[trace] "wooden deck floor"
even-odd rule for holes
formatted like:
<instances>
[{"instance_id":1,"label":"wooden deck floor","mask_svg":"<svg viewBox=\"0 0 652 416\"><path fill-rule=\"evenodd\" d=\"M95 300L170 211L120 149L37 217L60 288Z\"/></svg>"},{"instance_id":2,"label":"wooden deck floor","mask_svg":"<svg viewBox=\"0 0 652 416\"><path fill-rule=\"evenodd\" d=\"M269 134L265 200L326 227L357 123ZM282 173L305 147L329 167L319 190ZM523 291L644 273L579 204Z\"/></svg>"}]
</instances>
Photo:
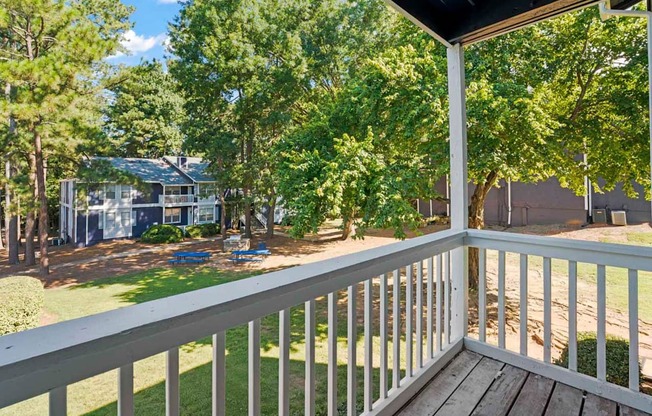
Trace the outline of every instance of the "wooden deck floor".
<instances>
[{"instance_id":1,"label":"wooden deck floor","mask_svg":"<svg viewBox=\"0 0 652 416\"><path fill-rule=\"evenodd\" d=\"M478 415L495 416L499 415L522 416L558 415L569 416L638 416L646 414L596 396L526 371L468 351L463 351L446 366L398 415L403 416L461 416Z\"/></svg>"}]
</instances>

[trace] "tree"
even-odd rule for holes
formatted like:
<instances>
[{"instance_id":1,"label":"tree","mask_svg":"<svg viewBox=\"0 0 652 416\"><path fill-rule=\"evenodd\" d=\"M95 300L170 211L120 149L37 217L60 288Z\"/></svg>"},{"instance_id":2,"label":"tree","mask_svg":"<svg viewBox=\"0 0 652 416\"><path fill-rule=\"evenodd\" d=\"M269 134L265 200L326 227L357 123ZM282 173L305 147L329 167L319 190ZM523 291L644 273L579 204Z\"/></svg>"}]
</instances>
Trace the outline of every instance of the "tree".
<instances>
[{"instance_id":1,"label":"tree","mask_svg":"<svg viewBox=\"0 0 652 416\"><path fill-rule=\"evenodd\" d=\"M153 61L130 67L122 67L114 77L113 86L109 88L112 95L111 101L105 112L107 120L106 126L115 156L130 157L159 158L165 155L180 154L183 141L181 127L184 121L183 99L178 92L178 86L175 79L165 71L161 62Z\"/></svg>"},{"instance_id":2,"label":"tree","mask_svg":"<svg viewBox=\"0 0 652 416\"><path fill-rule=\"evenodd\" d=\"M435 139L445 133L443 122L445 113L442 109L445 79L437 66L431 65L432 59L443 59L433 41L428 40L416 47L409 44L396 47L389 47L375 57L361 60L353 75L341 89L333 103L325 101L315 114L311 123L307 123L278 146L281 157L279 187L292 218L292 233L299 237L309 232L316 232L319 225L329 218L343 218L342 238L347 238L355 225L357 237L362 237L367 227L394 229L396 238L405 238L405 226L416 229L422 218L413 205L414 199L434 197L434 180L445 173L442 166L432 163L433 155L445 151L445 141ZM413 30L404 22L408 31Z\"/></svg>"},{"instance_id":3,"label":"tree","mask_svg":"<svg viewBox=\"0 0 652 416\"><path fill-rule=\"evenodd\" d=\"M331 0L316 3L305 0L295 2L222 0L218 1L197 1L186 3L171 30L171 45L179 59L170 63L171 72L178 78L187 98L189 146L213 162L212 168L222 170L216 176L222 187L239 188L244 191L246 234L250 235L251 219L249 205L266 200L273 207L275 202L277 159L272 151L274 145L289 133L293 127L304 122L317 101L334 98L360 57L372 50L372 46L384 40L381 17L386 16L386 6L370 0L355 2ZM377 37L371 32L378 29Z\"/></svg>"},{"instance_id":4,"label":"tree","mask_svg":"<svg viewBox=\"0 0 652 416\"><path fill-rule=\"evenodd\" d=\"M47 159L54 153L69 153L81 136L76 135L95 119L97 107L97 93L101 85L96 79L101 72L101 60L117 51L122 34L129 26L127 19L131 10L119 2L108 0L0 0L0 33L8 37L0 46L0 78L11 84L16 90L16 100L10 102L4 101L0 110L5 120L10 114L14 117L19 136L25 139L29 164L29 185L32 189L34 206L38 208L38 228L40 251L40 274L46 276L49 272L48 245L48 206L46 182ZM34 210L29 209L28 220L34 216ZM31 224L26 234L31 233L34 228Z\"/></svg>"},{"instance_id":5,"label":"tree","mask_svg":"<svg viewBox=\"0 0 652 416\"><path fill-rule=\"evenodd\" d=\"M564 150L555 155L556 175L563 185L582 195L584 191L584 174L590 179L596 191L612 190L618 182L630 196L636 197L632 182L643 184L649 191L649 120L647 116L649 91L646 25L643 19L610 19L603 22L600 18L596 7L582 12L565 15L548 23L540 28L542 64L538 76L543 78L542 92L544 109L558 122L554 137L555 145ZM586 163L578 155L586 154ZM545 37L548 32L554 36Z\"/></svg>"}]
</instances>

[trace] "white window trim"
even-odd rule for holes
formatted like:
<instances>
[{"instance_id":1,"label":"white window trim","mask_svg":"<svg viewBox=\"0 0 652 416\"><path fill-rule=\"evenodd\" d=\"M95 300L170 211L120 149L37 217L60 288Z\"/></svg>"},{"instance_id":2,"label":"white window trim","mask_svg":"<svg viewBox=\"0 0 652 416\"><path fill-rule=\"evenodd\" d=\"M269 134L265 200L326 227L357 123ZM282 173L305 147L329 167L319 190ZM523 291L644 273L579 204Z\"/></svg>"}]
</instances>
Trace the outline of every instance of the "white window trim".
<instances>
[{"instance_id":1,"label":"white window trim","mask_svg":"<svg viewBox=\"0 0 652 416\"><path fill-rule=\"evenodd\" d=\"M215 210L214 206L209 206L211 207L199 207L197 213L197 224L201 224L214 223L215 221ZM204 210L209 210L210 208L211 214L211 220L206 220L202 221L201 218L201 211Z\"/></svg>"},{"instance_id":2,"label":"white window trim","mask_svg":"<svg viewBox=\"0 0 652 416\"><path fill-rule=\"evenodd\" d=\"M133 195L132 188L130 185L120 185L120 199L124 201L133 199ZM123 193L125 192L129 192L129 196L127 198L123 198Z\"/></svg>"},{"instance_id":3,"label":"white window trim","mask_svg":"<svg viewBox=\"0 0 652 416\"><path fill-rule=\"evenodd\" d=\"M170 208L166 208L164 209L163 218L163 223L166 224L177 224L181 223L181 208L176 208L172 207ZM174 215L168 216L173 220L169 222L167 220L168 215L165 213L169 210L178 210L179 212L178 219L179 217L178 221L174 221Z\"/></svg>"}]
</instances>

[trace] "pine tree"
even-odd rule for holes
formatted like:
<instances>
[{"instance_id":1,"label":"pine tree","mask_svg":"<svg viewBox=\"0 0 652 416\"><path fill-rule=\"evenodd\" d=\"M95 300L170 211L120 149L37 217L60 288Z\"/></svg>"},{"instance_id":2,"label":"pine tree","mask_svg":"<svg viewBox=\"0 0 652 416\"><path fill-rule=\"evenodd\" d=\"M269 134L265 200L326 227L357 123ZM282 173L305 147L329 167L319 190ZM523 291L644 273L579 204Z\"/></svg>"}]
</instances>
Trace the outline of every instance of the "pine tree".
<instances>
[{"instance_id":1,"label":"pine tree","mask_svg":"<svg viewBox=\"0 0 652 416\"><path fill-rule=\"evenodd\" d=\"M43 277L49 273L48 242L49 221L46 186L48 158L59 152L68 153L83 139L84 126L97 121L97 78L102 72L102 60L117 51L122 34L130 25L127 19L131 10L120 2L113 0L0 0L0 33L4 37L0 43L0 78L15 87L15 100L3 101L0 107L0 113L5 120L12 114L16 124L17 135L6 139L8 147L24 147L27 151L29 170L27 187L31 188L31 209L27 209L27 244L31 243L32 223L38 215L38 234L40 253L40 273ZM34 254L28 250L28 259Z\"/></svg>"}]
</instances>

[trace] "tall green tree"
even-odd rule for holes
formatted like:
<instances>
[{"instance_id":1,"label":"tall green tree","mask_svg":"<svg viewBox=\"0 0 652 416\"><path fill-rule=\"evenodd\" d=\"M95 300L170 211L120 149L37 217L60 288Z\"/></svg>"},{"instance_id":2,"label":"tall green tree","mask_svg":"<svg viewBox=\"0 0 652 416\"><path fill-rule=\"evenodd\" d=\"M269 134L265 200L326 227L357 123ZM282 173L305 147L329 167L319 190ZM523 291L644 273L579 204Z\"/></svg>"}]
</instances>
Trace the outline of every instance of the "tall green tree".
<instances>
[{"instance_id":1,"label":"tall green tree","mask_svg":"<svg viewBox=\"0 0 652 416\"><path fill-rule=\"evenodd\" d=\"M445 173L445 167L431 162L433 156L444 151L445 141L434 140L445 133L444 118L445 76L431 63L433 59L443 59L431 39L416 47L411 44L386 48L375 57L361 60L354 73L340 90L334 102L324 101L314 114L313 121L302 126L277 147L281 157L279 187L293 219L292 233L296 236L315 231L328 218L342 218L342 237L347 238L355 228L357 237L363 236L366 227L393 228L397 237L403 238L405 225L415 229L422 219L413 205L414 199L434 197L434 180ZM348 157L359 162L341 164ZM329 172L338 171L348 172L339 176ZM414 30L403 22L407 26L404 30ZM427 48L423 53L417 48Z\"/></svg>"},{"instance_id":2,"label":"tall green tree","mask_svg":"<svg viewBox=\"0 0 652 416\"><path fill-rule=\"evenodd\" d=\"M596 7L581 12L565 15L537 28L541 46L539 71L533 74L543 79L541 94L543 108L558 122L552 144L565 151L557 153L555 174L563 184L581 195L584 190L584 174L590 179L597 192L613 189L619 182L630 196L635 197L634 182L644 185L649 191L649 132L648 103L649 91L646 23L643 19L613 18L602 22ZM577 155L586 155L586 163Z\"/></svg>"},{"instance_id":3,"label":"tall green tree","mask_svg":"<svg viewBox=\"0 0 652 416\"><path fill-rule=\"evenodd\" d=\"M122 67L114 77L113 85L109 89L112 96L105 113L107 121L106 128L114 155L125 157L159 158L163 156L180 154L184 138L181 128L184 121L184 102L178 88L175 78L168 73L160 62L153 61L130 67Z\"/></svg>"},{"instance_id":4,"label":"tall green tree","mask_svg":"<svg viewBox=\"0 0 652 416\"><path fill-rule=\"evenodd\" d=\"M257 198L269 201L273 207L276 196L277 157L271 152L275 144L297 125L306 122L317 101L333 99L361 57L373 50L373 45L385 39L382 29L374 36L372 27L382 28L387 6L368 0L357 2L329 0L323 2L270 0L258 1L234 0L189 2L183 8L179 18L171 28L171 45L179 59L171 63L171 72L178 78L187 98L189 145L212 162L221 187L240 188L244 191L246 234L250 235L251 219L249 207Z\"/></svg>"},{"instance_id":5,"label":"tall green tree","mask_svg":"<svg viewBox=\"0 0 652 416\"><path fill-rule=\"evenodd\" d=\"M117 0L0 0L0 33L7 37L0 45L0 78L11 84L16 91L14 101L3 101L0 110L3 120L13 115L18 133L28 151L29 185L33 191L34 206L38 208L38 228L40 251L40 273L46 276L49 272L48 245L48 206L46 180L47 160L55 153L69 153L84 136L85 126L97 122L98 106L97 93L101 85L96 78L102 73L101 64L104 59L117 51L122 34L130 26L128 19L131 10ZM8 146L16 145L16 137L5 137ZM28 219L35 215L34 210L30 210Z\"/></svg>"}]
</instances>

